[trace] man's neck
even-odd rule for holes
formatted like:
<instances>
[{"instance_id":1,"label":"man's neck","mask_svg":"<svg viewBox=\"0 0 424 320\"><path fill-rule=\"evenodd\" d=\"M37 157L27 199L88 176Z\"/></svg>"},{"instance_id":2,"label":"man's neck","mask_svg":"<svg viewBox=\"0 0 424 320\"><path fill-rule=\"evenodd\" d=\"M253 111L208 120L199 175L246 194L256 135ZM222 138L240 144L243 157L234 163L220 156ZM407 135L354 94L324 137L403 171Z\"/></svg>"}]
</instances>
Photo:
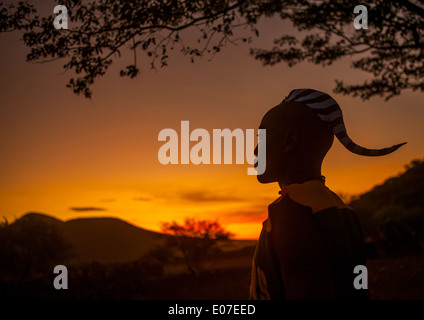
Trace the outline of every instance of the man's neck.
<instances>
[{"instance_id":1,"label":"man's neck","mask_svg":"<svg viewBox=\"0 0 424 320\"><path fill-rule=\"evenodd\" d=\"M287 176L282 179L278 181L278 183L281 189L285 186L292 184L298 183L302 183L311 180L321 180L322 178L321 171L320 169L318 170L300 170L296 171L294 170L290 172Z\"/></svg>"}]
</instances>

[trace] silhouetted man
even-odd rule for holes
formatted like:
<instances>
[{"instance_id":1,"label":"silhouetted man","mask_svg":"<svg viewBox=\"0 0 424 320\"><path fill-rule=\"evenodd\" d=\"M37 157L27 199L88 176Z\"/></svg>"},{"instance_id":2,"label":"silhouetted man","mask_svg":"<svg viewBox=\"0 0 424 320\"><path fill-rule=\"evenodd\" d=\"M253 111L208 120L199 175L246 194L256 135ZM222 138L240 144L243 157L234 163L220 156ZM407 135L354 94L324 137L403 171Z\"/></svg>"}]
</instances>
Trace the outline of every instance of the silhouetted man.
<instances>
[{"instance_id":1,"label":"silhouetted man","mask_svg":"<svg viewBox=\"0 0 424 320\"><path fill-rule=\"evenodd\" d=\"M354 288L354 268L358 265L365 265L364 240L359 220L353 210L325 185L325 179L321 174L322 161L332 145L334 134L348 150L354 153L367 156L379 156L391 153L404 144L378 150L368 149L358 146L348 137L340 108L336 101L325 93L310 89L298 89L290 92L284 101L266 113L260 125L260 129L266 129L266 168L264 173L257 176L260 183L278 182L281 188L281 196L268 207L268 219L264 222L253 260L250 299L368 299L368 290ZM258 146L254 152L257 156Z\"/></svg>"}]
</instances>

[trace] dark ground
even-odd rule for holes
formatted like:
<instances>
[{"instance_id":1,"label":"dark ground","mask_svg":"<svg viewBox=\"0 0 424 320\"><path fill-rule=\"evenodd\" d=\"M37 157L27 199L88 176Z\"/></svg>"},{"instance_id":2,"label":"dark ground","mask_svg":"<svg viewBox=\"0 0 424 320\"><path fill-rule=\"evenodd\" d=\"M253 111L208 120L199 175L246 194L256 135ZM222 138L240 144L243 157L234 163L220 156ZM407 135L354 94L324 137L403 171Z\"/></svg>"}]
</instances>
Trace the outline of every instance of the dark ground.
<instances>
[{"instance_id":1,"label":"dark ground","mask_svg":"<svg viewBox=\"0 0 424 320\"><path fill-rule=\"evenodd\" d=\"M245 266L212 272L210 271L194 276L186 274L182 274L155 280L146 284L146 292L149 292L149 296L140 296L137 298L146 299L231 299L248 299L250 279L250 266ZM424 253L410 255L397 258L387 258L375 259L367 261L370 295L371 299L376 300L391 300L395 299L416 300L424 300Z\"/></svg>"},{"instance_id":2,"label":"dark ground","mask_svg":"<svg viewBox=\"0 0 424 320\"><path fill-rule=\"evenodd\" d=\"M248 299L251 272L249 259L236 258L223 269L210 268L196 275L191 275L186 272L145 277L152 274L152 270L141 271L137 265L129 266L125 265L114 269L109 269L99 264L94 264L76 272L70 267L69 272L69 290L55 290L52 285L53 275L48 278L39 279L18 287L0 285L0 296L4 299L16 298L21 299L109 299L174 300L191 300L201 299L208 300L212 299L221 300L241 300ZM370 296L372 300L424 300L424 252L396 258L385 258L375 259L367 261Z\"/></svg>"},{"instance_id":3,"label":"dark ground","mask_svg":"<svg viewBox=\"0 0 424 320\"><path fill-rule=\"evenodd\" d=\"M368 261L369 285L371 299L382 300L390 299L411 300L424 300L424 253L420 253L396 258L388 258L372 260Z\"/></svg>"}]
</instances>

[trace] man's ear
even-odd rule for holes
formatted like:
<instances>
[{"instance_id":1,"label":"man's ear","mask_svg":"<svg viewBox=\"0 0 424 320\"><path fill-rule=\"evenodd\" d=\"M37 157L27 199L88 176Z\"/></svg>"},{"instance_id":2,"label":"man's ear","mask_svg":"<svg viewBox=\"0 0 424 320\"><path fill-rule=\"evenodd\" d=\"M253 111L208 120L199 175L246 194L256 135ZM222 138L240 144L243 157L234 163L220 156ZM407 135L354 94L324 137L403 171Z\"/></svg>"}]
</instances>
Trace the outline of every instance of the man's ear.
<instances>
[{"instance_id":1,"label":"man's ear","mask_svg":"<svg viewBox=\"0 0 424 320\"><path fill-rule=\"evenodd\" d=\"M300 137L299 137L298 133L294 130L290 130L286 137L286 138L283 145L283 151L287 153L293 151L298 146Z\"/></svg>"}]
</instances>

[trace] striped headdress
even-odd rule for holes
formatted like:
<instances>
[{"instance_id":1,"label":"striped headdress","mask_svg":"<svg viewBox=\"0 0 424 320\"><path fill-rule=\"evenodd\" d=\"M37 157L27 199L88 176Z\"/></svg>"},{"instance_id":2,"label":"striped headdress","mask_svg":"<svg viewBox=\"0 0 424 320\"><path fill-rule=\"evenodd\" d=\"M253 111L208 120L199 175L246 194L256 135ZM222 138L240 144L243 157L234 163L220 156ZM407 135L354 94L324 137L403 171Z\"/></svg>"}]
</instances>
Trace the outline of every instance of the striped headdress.
<instances>
[{"instance_id":1,"label":"striped headdress","mask_svg":"<svg viewBox=\"0 0 424 320\"><path fill-rule=\"evenodd\" d=\"M346 130L341 109L337 102L332 97L325 93L311 89L296 89L291 91L289 95L282 102L299 102L306 105L314 111L319 118L327 124L341 143L350 151L356 154L366 156L381 156L389 154L393 152L406 143L398 144L388 148L380 149L368 149L360 146L353 142L349 137Z\"/></svg>"}]
</instances>

